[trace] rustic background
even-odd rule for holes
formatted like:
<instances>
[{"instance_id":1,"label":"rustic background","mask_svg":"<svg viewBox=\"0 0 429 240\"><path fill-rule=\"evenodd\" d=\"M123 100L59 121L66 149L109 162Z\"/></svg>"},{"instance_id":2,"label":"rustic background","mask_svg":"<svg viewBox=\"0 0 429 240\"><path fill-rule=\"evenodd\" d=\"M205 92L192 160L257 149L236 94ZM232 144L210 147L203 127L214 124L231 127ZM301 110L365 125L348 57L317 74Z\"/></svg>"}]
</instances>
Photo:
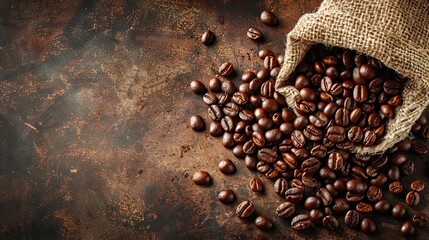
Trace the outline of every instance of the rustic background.
<instances>
[{"instance_id":1,"label":"rustic background","mask_svg":"<svg viewBox=\"0 0 429 240\"><path fill-rule=\"evenodd\" d=\"M366 235L343 227L339 233L332 233L319 228L299 234L289 228L290 221L284 221L275 217L274 208L283 201L270 188L271 183L264 179L268 190L262 194L252 193L247 186L248 178L258 174L245 169L243 161L234 158L231 152L223 149L219 140L202 133L196 133L188 128L187 121L192 114L202 113L206 119L206 107L199 97L188 91L190 80L199 79L207 83L221 63L229 59L240 72L246 69L260 69L261 63L256 54L260 48L269 48L278 54L284 51L284 37L301 15L316 10L321 0L211 1L186 1L150 0L136 1L114 0L26 0L1 0L0 6L0 235L2 239L30 238L35 239L115 239L119 238L150 239L220 239L273 238L302 239L312 237L340 239L360 239ZM256 229L253 224L237 218L233 206L222 205L216 199L217 193L224 188L233 188L238 195L238 200L251 199L255 202L258 213L266 215L275 221L275 230L268 234ZM398 238L400 222L383 217L376 217L380 232L374 238ZM189 178L197 170L208 170L214 178L214 184L208 188L197 187ZM280 26L273 28L265 26L258 21L259 12L272 8L280 20ZM232 158L236 164L239 172L231 176L222 175L216 170L218 161L223 158ZM409 154L416 160L417 174L428 183L429 167L423 163L427 156L419 157ZM257 44L246 37L246 29L251 26L260 27L266 39ZM216 43L208 48L199 42L200 35L207 28L216 33ZM416 210L428 212L428 189ZM429 231L418 230L420 238Z\"/></svg>"}]
</instances>

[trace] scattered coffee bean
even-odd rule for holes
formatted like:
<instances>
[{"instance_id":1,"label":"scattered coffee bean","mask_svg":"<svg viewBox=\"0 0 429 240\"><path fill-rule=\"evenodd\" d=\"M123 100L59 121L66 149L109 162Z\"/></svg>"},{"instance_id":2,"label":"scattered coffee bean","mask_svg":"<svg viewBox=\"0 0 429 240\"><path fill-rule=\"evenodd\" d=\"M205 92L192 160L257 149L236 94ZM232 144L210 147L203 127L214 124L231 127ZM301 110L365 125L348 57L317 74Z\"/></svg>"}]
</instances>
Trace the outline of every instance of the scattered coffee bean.
<instances>
[{"instance_id":1,"label":"scattered coffee bean","mask_svg":"<svg viewBox=\"0 0 429 240\"><path fill-rule=\"evenodd\" d=\"M253 40L257 40L261 39L262 35L260 30L256 28L252 27L248 29L247 34L248 37Z\"/></svg>"},{"instance_id":2,"label":"scattered coffee bean","mask_svg":"<svg viewBox=\"0 0 429 240\"><path fill-rule=\"evenodd\" d=\"M272 230L273 226L273 222L268 218L264 216L258 216L255 220L255 224L257 228L263 231L268 231Z\"/></svg>"},{"instance_id":3,"label":"scattered coffee bean","mask_svg":"<svg viewBox=\"0 0 429 240\"><path fill-rule=\"evenodd\" d=\"M234 163L229 159L225 159L221 161L220 161L218 166L220 171L225 174L231 174L235 172L236 170Z\"/></svg>"},{"instance_id":4,"label":"scattered coffee bean","mask_svg":"<svg viewBox=\"0 0 429 240\"><path fill-rule=\"evenodd\" d=\"M407 205L411 206L415 206L419 204L420 202L420 196L418 192L416 191L410 191L406 196L406 201Z\"/></svg>"},{"instance_id":5,"label":"scattered coffee bean","mask_svg":"<svg viewBox=\"0 0 429 240\"><path fill-rule=\"evenodd\" d=\"M210 174L204 171L198 171L194 173L192 179L193 182L198 185L209 185L213 182L212 181Z\"/></svg>"},{"instance_id":6,"label":"scattered coffee bean","mask_svg":"<svg viewBox=\"0 0 429 240\"><path fill-rule=\"evenodd\" d=\"M419 227L421 228L425 228L429 227L429 216L424 213L420 212L415 214L412 219L414 224Z\"/></svg>"},{"instance_id":7,"label":"scattered coffee bean","mask_svg":"<svg viewBox=\"0 0 429 240\"><path fill-rule=\"evenodd\" d=\"M391 206L389 201L387 200L382 200L378 201L378 202L374 204L374 209L377 213L384 214L390 211Z\"/></svg>"},{"instance_id":8,"label":"scattered coffee bean","mask_svg":"<svg viewBox=\"0 0 429 240\"><path fill-rule=\"evenodd\" d=\"M236 209L236 214L241 218L246 218L250 216L254 211L254 205L251 201L245 200L238 205Z\"/></svg>"},{"instance_id":9,"label":"scattered coffee bean","mask_svg":"<svg viewBox=\"0 0 429 240\"><path fill-rule=\"evenodd\" d=\"M207 30L202 34L201 38L201 42L205 45L211 45L213 42L215 37L213 32L209 30Z\"/></svg>"},{"instance_id":10,"label":"scattered coffee bean","mask_svg":"<svg viewBox=\"0 0 429 240\"><path fill-rule=\"evenodd\" d=\"M339 226L338 220L333 216L332 215L328 215L324 217L322 222L325 229L332 231L334 231L338 230Z\"/></svg>"},{"instance_id":11,"label":"scattered coffee bean","mask_svg":"<svg viewBox=\"0 0 429 240\"><path fill-rule=\"evenodd\" d=\"M400 203L395 205L394 205L392 209L392 216L395 218L402 218L406 213L406 209L404 205Z\"/></svg>"},{"instance_id":12,"label":"scattered coffee bean","mask_svg":"<svg viewBox=\"0 0 429 240\"><path fill-rule=\"evenodd\" d=\"M276 208L276 210L277 216L281 218L285 219L293 215L295 211L295 207L293 203L289 202L285 202L281 204Z\"/></svg>"},{"instance_id":13,"label":"scattered coffee bean","mask_svg":"<svg viewBox=\"0 0 429 240\"><path fill-rule=\"evenodd\" d=\"M218 195L218 199L221 203L226 204L230 204L234 202L235 202L236 198L234 192L232 190L228 189L221 191Z\"/></svg>"},{"instance_id":14,"label":"scattered coffee bean","mask_svg":"<svg viewBox=\"0 0 429 240\"><path fill-rule=\"evenodd\" d=\"M310 227L311 223L311 221L309 215L305 214L299 214L293 218L291 222L291 226L294 230L301 231L306 229Z\"/></svg>"},{"instance_id":15,"label":"scattered coffee bean","mask_svg":"<svg viewBox=\"0 0 429 240\"><path fill-rule=\"evenodd\" d=\"M361 214L358 212L354 210L349 210L345 216L344 221L347 226L353 228L357 227L360 223L361 219Z\"/></svg>"},{"instance_id":16,"label":"scattered coffee bean","mask_svg":"<svg viewBox=\"0 0 429 240\"><path fill-rule=\"evenodd\" d=\"M266 25L270 26L274 26L278 24L278 20L274 13L268 10L265 10L261 13L260 18L261 22L265 24Z\"/></svg>"},{"instance_id":17,"label":"scattered coffee bean","mask_svg":"<svg viewBox=\"0 0 429 240\"><path fill-rule=\"evenodd\" d=\"M389 184L389 191L395 194L398 194L402 192L403 188L403 186L401 182L397 181L395 182L393 182Z\"/></svg>"},{"instance_id":18,"label":"scattered coffee bean","mask_svg":"<svg viewBox=\"0 0 429 240\"><path fill-rule=\"evenodd\" d=\"M423 191L424 187L425 189L425 184L420 180L416 180L412 182L411 185L411 189L414 191L419 192Z\"/></svg>"},{"instance_id":19,"label":"scattered coffee bean","mask_svg":"<svg viewBox=\"0 0 429 240\"><path fill-rule=\"evenodd\" d=\"M403 223L400 230L401 234L405 237L408 237L414 234L415 230L414 223L410 221L407 221Z\"/></svg>"},{"instance_id":20,"label":"scattered coffee bean","mask_svg":"<svg viewBox=\"0 0 429 240\"><path fill-rule=\"evenodd\" d=\"M192 130L197 131L204 131L206 127L205 123L203 119L200 115L193 115L190 119L189 123Z\"/></svg>"},{"instance_id":21,"label":"scattered coffee bean","mask_svg":"<svg viewBox=\"0 0 429 240\"><path fill-rule=\"evenodd\" d=\"M366 234L371 234L375 232L376 232L377 228L376 224L374 220L370 218L363 218L361 222L361 231L365 233Z\"/></svg>"},{"instance_id":22,"label":"scattered coffee bean","mask_svg":"<svg viewBox=\"0 0 429 240\"><path fill-rule=\"evenodd\" d=\"M274 186L274 191L281 196L284 196L288 188L288 184L286 179L284 178L279 178L275 181Z\"/></svg>"},{"instance_id":23,"label":"scattered coffee bean","mask_svg":"<svg viewBox=\"0 0 429 240\"><path fill-rule=\"evenodd\" d=\"M207 92L207 88L205 86L201 81L197 80L193 80L190 84L190 88L193 93L201 95Z\"/></svg>"},{"instance_id":24,"label":"scattered coffee bean","mask_svg":"<svg viewBox=\"0 0 429 240\"><path fill-rule=\"evenodd\" d=\"M252 191L257 192L261 192L263 189L263 184L261 179L257 177L253 178L252 178L249 185Z\"/></svg>"}]
</instances>

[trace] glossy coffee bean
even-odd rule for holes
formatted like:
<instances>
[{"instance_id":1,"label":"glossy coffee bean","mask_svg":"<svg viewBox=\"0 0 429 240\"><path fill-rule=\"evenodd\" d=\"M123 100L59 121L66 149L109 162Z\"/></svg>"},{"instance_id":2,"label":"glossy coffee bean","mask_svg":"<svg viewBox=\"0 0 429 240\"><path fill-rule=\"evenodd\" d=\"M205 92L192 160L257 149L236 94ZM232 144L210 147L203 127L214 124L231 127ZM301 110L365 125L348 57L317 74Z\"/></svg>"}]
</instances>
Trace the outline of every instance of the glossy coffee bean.
<instances>
[{"instance_id":1,"label":"glossy coffee bean","mask_svg":"<svg viewBox=\"0 0 429 240\"><path fill-rule=\"evenodd\" d=\"M259 29L252 27L248 29L247 34L248 37L253 40L257 40L261 39L262 35L261 31Z\"/></svg>"},{"instance_id":2,"label":"glossy coffee bean","mask_svg":"<svg viewBox=\"0 0 429 240\"><path fill-rule=\"evenodd\" d=\"M236 168L233 162L229 159L225 159L220 161L218 166L219 170L220 171L225 174L231 174L235 172L236 170Z\"/></svg>"},{"instance_id":3,"label":"glossy coffee bean","mask_svg":"<svg viewBox=\"0 0 429 240\"><path fill-rule=\"evenodd\" d=\"M273 229L273 222L268 218L264 216L258 216L255 220L255 226L259 229L263 231L269 231Z\"/></svg>"},{"instance_id":4,"label":"glossy coffee bean","mask_svg":"<svg viewBox=\"0 0 429 240\"><path fill-rule=\"evenodd\" d=\"M317 209L321 207L322 203L321 199L319 197L313 196L311 196L307 198L306 199L304 202L304 208L308 210Z\"/></svg>"},{"instance_id":5,"label":"glossy coffee bean","mask_svg":"<svg viewBox=\"0 0 429 240\"><path fill-rule=\"evenodd\" d=\"M404 205L400 203L398 204L397 204L392 207L392 211L391 212L393 217L396 218L400 218L404 217L406 213L406 209Z\"/></svg>"},{"instance_id":6,"label":"glossy coffee bean","mask_svg":"<svg viewBox=\"0 0 429 240\"><path fill-rule=\"evenodd\" d=\"M346 182L347 187L347 190L352 193L360 194L364 193L366 188L365 184L362 180L358 179L351 179Z\"/></svg>"},{"instance_id":7,"label":"glossy coffee bean","mask_svg":"<svg viewBox=\"0 0 429 240\"><path fill-rule=\"evenodd\" d=\"M371 80L375 78L377 74L377 68L370 64L363 64L359 69L359 75L367 80Z\"/></svg>"},{"instance_id":8,"label":"glossy coffee bean","mask_svg":"<svg viewBox=\"0 0 429 240\"><path fill-rule=\"evenodd\" d=\"M222 84L220 80L217 78L212 78L214 79L210 79L208 87L211 92L217 93L221 91L221 84Z\"/></svg>"},{"instance_id":9,"label":"glossy coffee bean","mask_svg":"<svg viewBox=\"0 0 429 240\"><path fill-rule=\"evenodd\" d=\"M276 208L276 210L277 216L281 218L285 219L293 215L295 211L295 206L293 203L289 202L285 202L281 204Z\"/></svg>"},{"instance_id":10,"label":"glossy coffee bean","mask_svg":"<svg viewBox=\"0 0 429 240\"><path fill-rule=\"evenodd\" d=\"M407 221L403 223L400 230L401 234L405 237L408 237L413 235L415 231L414 223L410 221Z\"/></svg>"},{"instance_id":11,"label":"glossy coffee bean","mask_svg":"<svg viewBox=\"0 0 429 240\"><path fill-rule=\"evenodd\" d=\"M201 42L205 45L210 45L214 42L215 36L213 32L209 30L207 30L202 34L201 38Z\"/></svg>"},{"instance_id":12,"label":"glossy coffee bean","mask_svg":"<svg viewBox=\"0 0 429 240\"><path fill-rule=\"evenodd\" d=\"M421 213L417 213L413 216L412 220L415 225L421 228L428 228L429 226L429 217L425 213L419 212Z\"/></svg>"},{"instance_id":13,"label":"glossy coffee bean","mask_svg":"<svg viewBox=\"0 0 429 240\"><path fill-rule=\"evenodd\" d=\"M331 215L328 215L323 218L322 223L325 229L332 231L337 231L339 227L339 225L338 221L335 217Z\"/></svg>"},{"instance_id":14,"label":"glossy coffee bean","mask_svg":"<svg viewBox=\"0 0 429 240\"><path fill-rule=\"evenodd\" d=\"M216 122L211 122L209 126L209 134L212 136L221 136L223 134L223 130L220 123Z\"/></svg>"},{"instance_id":15,"label":"glossy coffee bean","mask_svg":"<svg viewBox=\"0 0 429 240\"><path fill-rule=\"evenodd\" d=\"M206 127L205 123L203 119L200 115L194 115L190 118L189 123L189 124L192 130L197 131L204 131Z\"/></svg>"},{"instance_id":16,"label":"glossy coffee bean","mask_svg":"<svg viewBox=\"0 0 429 240\"><path fill-rule=\"evenodd\" d=\"M368 204L369 203L359 202L356 206L356 210L360 213L370 213L374 210L373 209L372 205Z\"/></svg>"},{"instance_id":17,"label":"glossy coffee bean","mask_svg":"<svg viewBox=\"0 0 429 240\"><path fill-rule=\"evenodd\" d=\"M219 68L219 74L221 74L223 76L227 76L229 75L234 71L233 64L229 62L224 62Z\"/></svg>"},{"instance_id":18,"label":"glossy coffee bean","mask_svg":"<svg viewBox=\"0 0 429 240\"><path fill-rule=\"evenodd\" d=\"M293 218L291 222L291 226L294 230L301 231L309 228L311 224L311 222L310 218L308 214L299 214Z\"/></svg>"},{"instance_id":19,"label":"glossy coffee bean","mask_svg":"<svg viewBox=\"0 0 429 240\"><path fill-rule=\"evenodd\" d=\"M288 183L286 179L284 178L278 178L274 183L273 188L274 186L274 191L279 195L283 197L288 189Z\"/></svg>"},{"instance_id":20,"label":"glossy coffee bean","mask_svg":"<svg viewBox=\"0 0 429 240\"><path fill-rule=\"evenodd\" d=\"M420 202L420 194L418 192L414 191L409 191L411 192L408 192L405 199L407 204L407 205L411 206L415 206L419 204Z\"/></svg>"},{"instance_id":21,"label":"glossy coffee bean","mask_svg":"<svg viewBox=\"0 0 429 240\"><path fill-rule=\"evenodd\" d=\"M402 192L403 188L403 186L401 182L397 181L390 183L389 186L389 191L394 194L398 194Z\"/></svg>"},{"instance_id":22,"label":"glossy coffee bean","mask_svg":"<svg viewBox=\"0 0 429 240\"><path fill-rule=\"evenodd\" d=\"M218 195L218 199L221 203L226 204L230 204L235 202L236 198L236 197L233 191L229 189L228 189L221 191Z\"/></svg>"},{"instance_id":23,"label":"glossy coffee bean","mask_svg":"<svg viewBox=\"0 0 429 240\"><path fill-rule=\"evenodd\" d=\"M258 160L259 160L266 163L273 163L277 161L277 152L272 149L268 148L263 148L258 151L257 156Z\"/></svg>"},{"instance_id":24,"label":"glossy coffee bean","mask_svg":"<svg viewBox=\"0 0 429 240\"><path fill-rule=\"evenodd\" d=\"M418 192L424 191L422 190L425 188L425 184L420 180L416 180L412 182L411 185L411 190Z\"/></svg>"},{"instance_id":25,"label":"glossy coffee bean","mask_svg":"<svg viewBox=\"0 0 429 240\"><path fill-rule=\"evenodd\" d=\"M376 232L377 228L375 221L371 218L363 218L360 225L361 229L361 231L365 233L366 234L371 234L375 232Z\"/></svg>"},{"instance_id":26,"label":"glossy coffee bean","mask_svg":"<svg viewBox=\"0 0 429 240\"><path fill-rule=\"evenodd\" d=\"M298 202L303 198L303 193L302 189L295 187L291 187L293 188L289 188L285 193L285 197L286 201L293 202L293 203Z\"/></svg>"},{"instance_id":27,"label":"glossy coffee bean","mask_svg":"<svg viewBox=\"0 0 429 240\"><path fill-rule=\"evenodd\" d=\"M246 218L250 216L254 211L254 206L252 202L247 200L242 202L237 206L236 210L236 214L241 218Z\"/></svg>"},{"instance_id":28,"label":"glossy coffee bean","mask_svg":"<svg viewBox=\"0 0 429 240\"><path fill-rule=\"evenodd\" d=\"M344 219L345 225L351 228L354 228L360 225L361 218L361 214L354 210L349 210L346 214Z\"/></svg>"},{"instance_id":29,"label":"glossy coffee bean","mask_svg":"<svg viewBox=\"0 0 429 240\"><path fill-rule=\"evenodd\" d=\"M252 178L249 184L251 190L255 192L261 192L263 189L263 184L261 179L257 177L253 178Z\"/></svg>"},{"instance_id":30,"label":"glossy coffee bean","mask_svg":"<svg viewBox=\"0 0 429 240\"><path fill-rule=\"evenodd\" d=\"M387 200L381 200L374 204L374 209L377 213L384 214L389 212L391 208L391 205L389 201Z\"/></svg>"},{"instance_id":31,"label":"glossy coffee bean","mask_svg":"<svg viewBox=\"0 0 429 240\"><path fill-rule=\"evenodd\" d=\"M212 182L212 181L211 177L209 173L205 171L198 171L193 174L192 179L193 182L198 185L206 185L206 186L211 184Z\"/></svg>"},{"instance_id":32,"label":"glossy coffee bean","mask_svg":"<svg viewBox=\"0 0 429 240\"><path fill-rule=\"evenodd\" d=\"M236 87L232 81L228 80L227 80L223 82L221 86L222 92L228 95L228 96L232 96L236 91Z\"/></svg>"},{"instance_id":33,"label":"glossy coffee bean","mask_svg":"<svg viewBox=\"0 0 429 240\"><path fill-rule=\"evenodd\" d=\"M395 80L387 80L383 85L384 92L388 93L386 94L394 95L399 94L402 90L402 84L399 82Z\"/></svg>"},{"instance_id":34,"label":"glossy coffee bean","mask_svg":"<svg viewBox=\"0 0 429 240\"><path fill-rule=\"evenodd\" d=\"M367 191L367 196L368 200L375 202L380 200L382 198L383 194L382 190L379 187L375 186L370 186Z\"/></svg>"},{"instance_id":35,"label":"glossy coffee bean","mask_svg":"<svg viewBox=\"0 0 429 240\"><path fill-rule=\"evenodd\" d=\"M357 84L353 90L353 96L354 100L361 103L366 101L368 98L368 90L366 86L358 84L358 86Z\"/></svg>"},{"instance_id":36,"label":"glossy coffee bean","mask_svg":"<svg viewBox=\"0 0 429 240\"><path fill-rule=\"evenodd\" d=\"M332 207L332 211L334 215L335 215L343 214L350 210L350 206L345 198L338 198L334 200Z\"/></svg>"},{"instance_id":37,"label":"glossy coffee bean","mask_svg":"<svg viewBox=\"0 0 429 240\"><path fill-rule=\"evenodd\" d=\"M261 22L265 24L266 25L270 26L274 26L278 24L278 20L274 13L268 10L265 10L261 13L260 18Z\"/></svg>"},{"instance_id":38,"label":"glossy coffee bean","mask_svg":"<svg viewBox=\"0 0 429 240\"><path fill-rule=\"evenodd\" d=\"M269 70L276 68L278 65L277 59L273 56L267 56L266 58L265 56L264 63L264 67Z\"/></svg>"},{"instance_id":39,"label":"glossy coffee bean","mask_svg":"<svg viewBox=\"0 0 429 240\"><path fill-rule=\"evenodd\" d=\"M190 84L190 88L193 93L201 95L207 92L207 88L205 86L201 81L197 80L193 80Z\"/></svg>"}]
</instances>

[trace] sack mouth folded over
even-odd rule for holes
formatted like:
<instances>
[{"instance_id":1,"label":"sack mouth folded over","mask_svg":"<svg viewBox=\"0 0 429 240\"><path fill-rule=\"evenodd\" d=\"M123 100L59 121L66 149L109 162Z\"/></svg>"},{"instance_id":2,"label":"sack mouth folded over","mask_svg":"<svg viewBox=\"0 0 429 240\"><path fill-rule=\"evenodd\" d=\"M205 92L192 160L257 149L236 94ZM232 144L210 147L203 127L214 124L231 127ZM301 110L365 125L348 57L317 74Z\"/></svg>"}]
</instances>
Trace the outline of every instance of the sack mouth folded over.
<instances>
[{"instance_id":1,"label":"sack mouth folded over","mask_svg":"<svg viewBox=\"0 0 429 240\"><path fill-rule=\"evenodd\" d=\"M402 93L402 104L396 107L396 116L388 121L385 135L377 145L368 147L358 145L353 148L352 152L371 155L382 153L409 135L412 126L429 104L429 2L425 0L411 1L394 0L370 1L325 0L316 13L307 14L301 17L292 31L288 33L287 38L284 62L276 82L276 90L285 95L289 106L293 106L298 92L288 80L290 76L312 46L317 43L351 49L378 59L401 75L409 78Z\"/></svg>"}]
</instances>

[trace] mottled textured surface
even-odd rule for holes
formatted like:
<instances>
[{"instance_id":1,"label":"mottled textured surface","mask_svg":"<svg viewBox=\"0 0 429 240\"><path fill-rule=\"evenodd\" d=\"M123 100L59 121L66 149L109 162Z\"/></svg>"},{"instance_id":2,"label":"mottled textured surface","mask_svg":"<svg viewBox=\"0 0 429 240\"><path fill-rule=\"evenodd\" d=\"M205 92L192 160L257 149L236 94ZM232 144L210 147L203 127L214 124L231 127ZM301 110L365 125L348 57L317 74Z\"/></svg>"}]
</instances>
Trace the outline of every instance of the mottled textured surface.
<instances>
[{"instance_id":1,"label":"mottled textured surface","mask_svg":"<svg viewBox=\"0 0 429 240\"><path fill-rule=\"evenodd\" d=\"M252 193L247 186L248 179L257 174L245 169L243 161L234 158L231 152L223 149L219 140L202 133L195 133L186 126L191 114L201 113L207 119L205 103L187 90L190 80L199 79L207 83L221 63L229 59L240 72L248 68L259 69L262 63L256 55L258 49L267 47L278 53L283 52L285 35L303 13L314 11L321 1L186 1L149 0L141 1L109 0L92 1L64 0L34 0L30 1L2 0L0 5L0 238L65 239L219 239L274 238L301 239L310 238L357 239L364 238L364 234L344 228L337 234L318 228L300 234L290 229L290 220L284 221L275 217L274 209L282 201L269 186L263 194ZM224 206L216 200L217 193L224 188L232 188L237 192L238 200L253 199L258 212L274 220L276 228L272 233L264 233L256 229L253 224L236 218L233 206ZM377 217L380 233L373 238L398 238L400 221ZM214 178L214 184L210 188L198 187L189 178L197 170L208 170ZM274 10L281 22L280 27L270 28L262 25L258 19L259 12L266 8ZM230 176L223 175L216 170L218 161L228 156L237 164L238 172ZM265 37L265 42L255 43L245 37L246 29L251 26L260 27ZM199 42L199 36L207 27L216 33L216 43L208 48ZM417 158L417 173L428 183L429 167L424 164L425 156ZM422 203L415 209L428 212L429 190L425 190ZM429 232L418 229L421 238ZM272 184L263 179L267 187Z\"/></svg>"}]
</instances>

